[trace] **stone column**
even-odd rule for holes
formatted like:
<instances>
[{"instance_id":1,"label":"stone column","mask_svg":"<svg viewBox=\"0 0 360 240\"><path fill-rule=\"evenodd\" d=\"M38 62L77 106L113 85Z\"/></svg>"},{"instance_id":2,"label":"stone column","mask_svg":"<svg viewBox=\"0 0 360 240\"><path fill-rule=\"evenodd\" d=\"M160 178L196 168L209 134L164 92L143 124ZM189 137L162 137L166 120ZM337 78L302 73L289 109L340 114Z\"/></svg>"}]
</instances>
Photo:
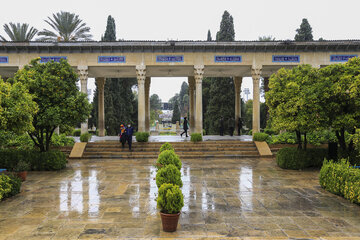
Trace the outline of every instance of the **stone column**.
<instances>
[{"instance_id":1,"label":"stone column","mask_svg":"<svg viewBox=\"0 0 360 240\"><path fill-rule=\"evenodd\" d=\"M189 117L190 133L194 133L195 125L195 106L194 102L195 100L194 91L195 85L195 81L194 77L188 77L189 91Z\"/></svg>"},{"instance_id":2,"label":"stone column","mask_svg":"<svg viewBox=\"0 0 360 240\"><path fill-rule=\"evenodd\" d=\"M195 125L195 132L197 133L201 133L202 135L203 129L203 119L202 100L202 83L204 71L204 66L202 65L200 66L194 66L194 75L196 87L196 106Z\"/></svg>"},{"instance_id":3,"label":"stone column","mask_svg":"<svg viewBox=\"0 0 360 240\"><path fill-rule=\"evenodd\" d=\"M253 115L252 132L253 134L259 132L260 132L260 90L259 85L262 68L260 67L252 67L251 73L252 71L253 87Z\"/></svg>"},{"instance_id":4,"label":"stone column","mask_svg":"<svg viewBox=\"0 0 360 240\"><path fill-rule=\"evenodd\" d=\"M234 78L235 92L235 131L237 134L238 130L238 120L241 116L241 97L240 95L241 91L242 77L236 77Z\"/></svg>"},{"instance_id":5,"label":"stone column","mask_svg":"<svg viewBox=\"0 0 360 240\"><path fill-rule=\"evenodd\" d=\"M80 81L81 87L81 92L87 94L85 95L89 94L87 92L88 72L88 67L86 66L78 66L78 73ZM83 123L81 123L81 134L89 132L88 131L88 119L85 119L87 120Z\"/></svg>"},{"instance_id":6,"label":"stone column","mask_svg":"<svg viewBox=\"0 0 360 240\"><path fill-rule=\"evenodd\" d=\"M100 137L104 137L105 135L105 121L104 102L104 92L105 78L101 77L102 78L96 78L96 83L98 90L98 125L99 135Z\"/></svg>"},{"instance_id":7,"label":"stone column","mask_svg":"<svg viewBox=\"0 0 360 240\"><path fill-rule=\"evenodd\" d=\"M150 132L150 89L151 79L150 77L146 77L145 82L145 130L146 132Z\"/></svg>"},{"instance_id":8,"label":"stone column","mask_svg":"<svg viewBox=\"0 0 360 240\"><path fill-rule=\"evenodd\" d=\"M144 132L146 131L145 126L145 86L146 70L146 66L142 65L138 65L136 66L136 70L138 85L138 132Z\"/></svg>"}]
</instances>

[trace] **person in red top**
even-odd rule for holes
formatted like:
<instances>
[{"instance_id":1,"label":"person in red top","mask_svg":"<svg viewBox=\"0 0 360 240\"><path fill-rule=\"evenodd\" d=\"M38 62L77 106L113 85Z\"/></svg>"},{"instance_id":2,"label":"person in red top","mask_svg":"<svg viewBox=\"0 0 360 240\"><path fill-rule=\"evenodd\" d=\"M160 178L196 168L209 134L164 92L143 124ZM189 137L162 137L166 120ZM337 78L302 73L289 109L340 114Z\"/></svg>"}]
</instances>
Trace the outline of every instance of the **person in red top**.
<instances>
[{"instance_id":1,"label":"person in red top","mask_svg":"<svg viewBox=\"0 0 360 240\"><path fill-rule=\"evenodd\" d=\"M122 149L123 148L125 147L126 139L125 127L122 123L120 126L120 131L119 135L120 137L120 141L122 145Z\"/></svg>"}]
</instances>

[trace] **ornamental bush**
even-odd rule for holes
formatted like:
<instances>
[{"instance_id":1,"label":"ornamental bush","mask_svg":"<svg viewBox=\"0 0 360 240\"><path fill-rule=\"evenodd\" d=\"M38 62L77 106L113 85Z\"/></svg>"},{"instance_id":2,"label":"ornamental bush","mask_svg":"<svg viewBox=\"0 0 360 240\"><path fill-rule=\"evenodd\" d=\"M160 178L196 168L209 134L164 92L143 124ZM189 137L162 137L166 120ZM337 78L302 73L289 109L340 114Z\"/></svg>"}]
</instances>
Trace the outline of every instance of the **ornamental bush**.
<instances>
[{"instance_id":1,"label":"ornamental bush","mask_svg":"<svg viewBox=\"0 0 360 240\"><path fill-rule=\"evenodd\" d=\"M75 129L74 131L73 129L72 136L80 136L81 134L81 130L79 129Z\"/></svg>"},{"instance_id":2,"label":"ornamental bush","mask_svg":"<svg viewBox=\"0 0 360 240\"><path fill-rule=\"evenodd\" d=\"M310 167L321 167L324 159L327 155L327 149L318 148L314 148L305 150L300 150L296 148L283 148L278 151L276 155L276 159L278 166L284 169L291 169L295 170L302 169Z\"/></svg>"},{"instance_id":3,"label":"ornamental bush","mask_svg":"<svg viewBox=\"0 0 360 240\"><path fill-rule=\"evenodd\" d=\"M17 176L13 174L9 173L11 174L7 174L7 175L10 179L9 184L10 182L11 187L11 191L4 195L4 198L7 198L15 195L19 193L20 193L20 191L22 183L21 179Z\"/></svg>"},{"instance_id":4,"label":"ornamental bush","mask_svg":"<svg viewBox=\"0 0 360 240\"><path fill-rule=\"evenodd\" d=\"M266 141L269 137L269 135L265 133L263 133L257 132L259 133L254 133L253 140L254 141Z\"/></svg>"},{"instance_id":5,"label":"ornamental bush","mask_svg":"<svg viewBox=\"0 0 360 240\"><path fill-rule=\"evenodd\" d=\"M136 133L135 134L137 143L138 142L148 142L148 139L150 135L148 132L138 132Z\"/></svg>"},{"instance_id":6,"label":"ornamental bush","mask_svg":"<svg viewBox=\"0 0 360 240\"><path fill-rule=\"evenodd\" d=\"M171 184L163 183L165 184L162 184L158 191L157 206L160 209L162 213L170 214L174 214L179 213L184 205L183 195L179 187L179 186Z\"/></svg>"},{"instance_id":7,"label":"ornamental bush","mask_svg":"<svg viewBox=\"0 0 360 240\"><path fill-rule=\"evenodd\" d=\"M170 183L176 185L180 187L184 186L183 185L181 178L181 172L177 168L175 165L171 164L168 165L158 170L156 177L156 183L158 187L159 188L162 184L166 183Z\"/></svg>"},{"instance_id":8,"label":"ornamental bush","mask_svg":"<svg viewBox=\"0 0 360 240\"><path fill-rule=\"evenodd\" d=\"M2 174L0 176L0 200L1 200L11 192L11 180L9 176Z\"/></svg>"},{"instance_id":9,"label":"ornamental bush","mask_svg":"<svg viewBox=\"0 0 360 240\"><path fill-rule=\"evenodd\" d=\"M331 160L329 161L325 160L323 165L320 171L320 175L319 180L321 187L330 192L343 197L355 203L360 204L360 170L352 167L346 159L343 159L339 162L334 162Z\"/></svg>"},{"instance_id":10,"label":"ornamental bush","mask_svg":"<svg viewBox=\"0 0 360 240\"><path fill-rule=\"evenodd\" d=\"M194 142L198 142L203 141L203 139L201 133L192 133L191 136L191 141Z\"/></svg>"},{"instance_id":11,"label":"ornamental bush","mask_svg":"<svg viewBox=\"0 0 360 240\"><path fill-rule=\"evenodd\" d=\"M59 147L69 146L73 146L75 142L75 140L71 137L67 137L66 134L62 134L58 135L59 134L55 134L52 136L52 140L51 142L52 146Z\"/></svg>"},{"instance_id":12,"label":"ornamental bush","mask_svg":"<svg viewBox=\"0 0 360 240\"><path fill-rule=\"evenodd\" d=\"M89 133L83 133L82 135L81 133L80 140L82 142L89 142L91 139L92 135Z\"/></svg>"},{"instance_id":13,"label":"ornamental bush","mask_svg":"<svg viewBox=\"0 0 360 240\"><path fill-rule=\"evenodd\" d=\"M163 144L160 148L160 153L164 151L165 150L170 150L174 151L174 147L169 143L167 142Z\"/></svg>"},{"instance_id":14,"label":"ornamental bush","mask_svg":"<svg viewBox=\"0 0 360 240\"><path fill-rule=\"evenodd\" d=\"M182 164L178 155L172 150L165 150L159 154L157 161L156 167L159 169L166 166L167 165L172 164L174 165L180 170L182 166Z\"/></svg>"}]
</instances>

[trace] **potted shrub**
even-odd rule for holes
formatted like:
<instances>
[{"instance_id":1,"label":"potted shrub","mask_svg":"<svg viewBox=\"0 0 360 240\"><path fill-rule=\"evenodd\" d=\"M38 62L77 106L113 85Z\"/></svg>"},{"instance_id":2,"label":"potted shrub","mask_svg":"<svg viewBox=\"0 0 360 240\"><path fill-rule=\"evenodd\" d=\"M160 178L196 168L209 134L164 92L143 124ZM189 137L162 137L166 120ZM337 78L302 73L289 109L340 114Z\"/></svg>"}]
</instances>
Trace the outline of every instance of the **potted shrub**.
<instances>
[{"instance_id":1,"label":"potted shrub","mask_svg":"<svg viewBox=\"0 0 360 240\"><path fill-rule=\"evenodd\" d=\"M174 152L174 149L172 145L169 143L167 142L163 144L160 148L160 153L166 150L173 150Z\"/></svg>"},{"instance_id":2,"label":"potted shrub","mask_svg":"<svg viewBox=\"0 0 360 240\"><path fill-rule=\"evenodd\" d=\"M25 181L27 176L27 172L30 168L30 164L24 161L20 160L15 167L14 170L17 174L18 177L22 179L22 181Z\"/></svg>"},{"instance_id":3,"label":"potted shrub","mask_svg":"<svg viewBox=\"0 0 360 240\"><path fill-rule=\"evenodd\" d=\"M169 164L164 167L160 168L157 173L156 178L156 182L158 189L162 184L166 183L169 183L182 187L183 185L181 178L181 173L175 165L171 164Z\"/></svg>"},{"instance_id":4,"label":"potted shrub","mask_svg":"<svg viewBox=\"0 0 360 240\"><path fill-rule=\"evenodd\" d=\"M156 164L157 169L159 169L167 165L172 164L174 165L180 170L182 166L182 164L178 155L172 150L163 150L159 155Z\"/></svg>"},{"instance_id":5,"label":"potted shrub","mask_svg":"<svg viewBox=\"0 0 360 240\"><path fill-rule=\"evenodd\" d=\"M179 186L165 183L160 186L158 193L157 206L160 210L161 217L163 229L166 232L172 232L176 231L181 210L184 205L183 196Z\"/></svg>"}]
</instances>

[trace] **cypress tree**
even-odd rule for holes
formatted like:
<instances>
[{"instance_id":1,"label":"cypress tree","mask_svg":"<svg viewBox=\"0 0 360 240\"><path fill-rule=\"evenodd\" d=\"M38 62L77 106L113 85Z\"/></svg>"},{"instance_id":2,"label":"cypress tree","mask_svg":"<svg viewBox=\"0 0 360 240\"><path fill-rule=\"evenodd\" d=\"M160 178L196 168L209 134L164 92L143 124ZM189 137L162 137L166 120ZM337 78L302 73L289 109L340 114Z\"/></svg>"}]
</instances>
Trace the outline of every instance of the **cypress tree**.
<instances>
[{"instance_id":1,"label":"cypress tree","mask_svg":"<svg viewBox=\"0 0 360 240\"><path fill-rule=\"evenodd\" d=\"M217 33L216 40L219 41L234 41L235 39L235 34L233 21L233 17L226 11L224 11L221 22L220 26L220 30Z\"/></svg>"},{"instance_id":2,"label":"cypress tree","mask_svg":"<svg viewBox=\"0 0 360 240\"><path fill-rule=\"evenodd\" d=\"M104 37L102 37L102 41L116 41L116 29L115 22L114 18L111 17L111 15L109 15L107 21L106 31L105 32Z\"/></svg>"},{"instance_id":3,"label":"cypress tree","mask_svg":"<svg viewBox=\"0 0 360 240\"><path fill-rule=\"evenodd\" d=\"M180 112L182 116L185 116L188 110L188 88L189 90L188 84L184 81L181 86L181 90L180 91L179 96Z\"/></svg>"},{"instance_id":4,"label":"cypress tree","mask_svg":"<svg viewBox=\"0 0 360 240\"><path fill-rule=\"evenodd\" d=\"M301 20L303 21L302 22L299 29L296 30L297 34L295 36L295 41L313 41L312 29L307 19L305 18Z\"/></svg>"},{"instance_id":5,"label":"cypress tree","mask_svg":"<svg viewBox=\"0 0 360 240\"><path fill-rule=\"evenodd\" d=\"M207 41L212 41L212 38L210 30L208 30L207 37Z\"/></svg>"},{"instance_id":6,"label":"cypress tree","mask_svg":"<svg viewBox=\"0 0 360 240\"><path fill-rule=\"evenodd\" d=\"M175 121L180 121L180 115L179 104L177 100L176 99L173 110L172 123L174 124L177 122Z\"/></svg>"}]
</instances>

